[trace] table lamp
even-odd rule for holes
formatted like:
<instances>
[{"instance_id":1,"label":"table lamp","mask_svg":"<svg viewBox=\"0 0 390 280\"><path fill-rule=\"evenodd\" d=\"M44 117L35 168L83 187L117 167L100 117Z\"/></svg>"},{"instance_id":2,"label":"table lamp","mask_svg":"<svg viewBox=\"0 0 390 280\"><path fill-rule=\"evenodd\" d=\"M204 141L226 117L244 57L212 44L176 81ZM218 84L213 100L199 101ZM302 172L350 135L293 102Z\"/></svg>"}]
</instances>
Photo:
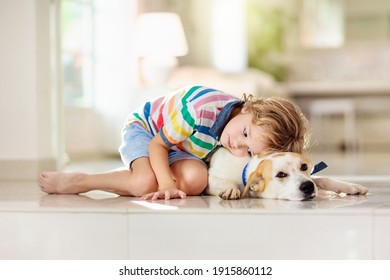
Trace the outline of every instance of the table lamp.
<instances>
[{"instance_id":1,"label":"table lamp","mask_svg":"<svg viewBox=\"0 0 390 280\"><path fill-rule=\"evenodd\" d=\"M135 36L136 52L140 60L140 64L141 78L144 83L149 86L154 86L163 85L167 80L173 69L178 66L178 61L177 57L184 56L188 53L188 47L183 27L179 16L174 13L159 12L155 13L143 13L138 16L136 24Z\"/></svg>"}]
</instances>

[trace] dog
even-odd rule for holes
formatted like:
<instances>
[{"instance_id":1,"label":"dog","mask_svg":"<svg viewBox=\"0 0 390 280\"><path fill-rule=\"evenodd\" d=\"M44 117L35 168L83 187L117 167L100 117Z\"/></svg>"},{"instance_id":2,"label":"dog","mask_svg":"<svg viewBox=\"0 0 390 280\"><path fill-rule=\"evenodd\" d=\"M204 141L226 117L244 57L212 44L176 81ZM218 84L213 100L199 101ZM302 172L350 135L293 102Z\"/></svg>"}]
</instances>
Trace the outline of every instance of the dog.
<instances>
[{"instance_id":1,"label":"dog","mask_svg":"<svg viewBox=\"0 0 390 280\"><path fill-rule=\"evenodd\" d=\"M217 195L226 200L239 199L248 195L255 198L263 198L280 199L301 201L313 199L317 196L319 190L324 190L348 194L366 194L368 189L360 185L352 183L340 181L334 179L317 177L312 176L313 163L304 155L290 152L278 152L250 157L237 157L233 155L226 149L221 147L212 155L210 160L208 186L205 192L210 195Z\"/></svg>"}]
</instances>

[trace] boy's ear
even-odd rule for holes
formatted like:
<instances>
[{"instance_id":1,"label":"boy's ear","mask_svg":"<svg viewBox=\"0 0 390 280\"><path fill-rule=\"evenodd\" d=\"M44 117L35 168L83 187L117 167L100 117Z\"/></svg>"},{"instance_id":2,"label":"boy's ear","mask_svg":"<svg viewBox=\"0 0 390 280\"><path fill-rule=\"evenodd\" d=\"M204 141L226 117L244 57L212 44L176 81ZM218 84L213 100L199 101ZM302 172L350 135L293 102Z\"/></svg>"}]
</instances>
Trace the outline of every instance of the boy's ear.
<instances>
[{"instance_id":1,"label":"boy's ear","mask_svg":"<svg viewBox=\"0 0 390 280\"><path fill-rule=\"evenodd\" d=\"M244 105L241 109L241 113L245 113L249 112L248 108Z\"/></svg>"}]
</instances>

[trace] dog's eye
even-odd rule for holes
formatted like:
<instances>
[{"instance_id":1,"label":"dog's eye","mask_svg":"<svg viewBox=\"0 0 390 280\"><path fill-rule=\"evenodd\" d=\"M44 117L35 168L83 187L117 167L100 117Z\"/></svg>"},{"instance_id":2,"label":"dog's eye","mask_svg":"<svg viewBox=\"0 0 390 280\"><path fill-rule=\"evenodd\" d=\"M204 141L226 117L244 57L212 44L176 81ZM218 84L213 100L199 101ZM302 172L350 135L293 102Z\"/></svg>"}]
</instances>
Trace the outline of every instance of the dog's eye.
<instances>
[{"instance_id":1,"label":"dog's eye","mask_svg":"<svg viewBox=\"0 0 390 280\"><path fill-rule=\"evenodd\" d=\"M277 173L276 177L279 178L284 178L288 176L287 174L283 172L278 172L280 173Z\"/></svg>"},{"instance_id":2,"label":"dog's eye","mask_svg":"<svg viewBox=\"0 0 390 280\"><path fill-rule=\"evenodd\" d=\"M303 171L307 171L308 167L307 164L302 164L300 170Z\"/></svg>"}]
</instances>

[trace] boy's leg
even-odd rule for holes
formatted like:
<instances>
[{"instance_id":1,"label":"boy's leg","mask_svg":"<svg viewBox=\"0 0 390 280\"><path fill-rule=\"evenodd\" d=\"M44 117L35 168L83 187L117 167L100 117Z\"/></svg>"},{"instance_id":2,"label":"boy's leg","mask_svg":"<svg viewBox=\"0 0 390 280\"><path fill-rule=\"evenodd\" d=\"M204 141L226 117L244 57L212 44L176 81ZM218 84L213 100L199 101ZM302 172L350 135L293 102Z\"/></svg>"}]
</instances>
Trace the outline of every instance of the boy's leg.
<instances>
[{"instance_id":1,"label":"boy's leg","mask_svg":"<svg viewBox=\"0 0 390 280\"><path fill-rule=\"evenodd\" d=\"M207 186L208 182L208 171L206 165L202 162L198 160L192 159L183 159L175 162L171 164L171 170L175 180L178 189L184 191L188 195L200 195L204 191Z\"/></svg>"},{"instance_id":2,"label":"boy's leg","mask_svg":"<svg viewBox=\"0 0 390 280\"><path fill-rule=\"evenodd\" d=\"M43 191L52 194L75 194L87 192L93 190L100 190L112 192L119 195L140 196L157 191L157 183L149 162L148 157L143 157L134 161L130 170L116 170L105 173L90 174L82 173L43 172L40 176L38 180L39 185ZM199 160L187 159L183 159L175 162L171 164L172 173L177 183L177 187L188 195L200 195L207 186L208 174L206 165Z\"/></svg>"},{"instance_id":3,"label":"boy's leg","mask_svg":"<svg viewBox=\"0 0 390 280\"><path fill-rule=\"evenodd\" d=\"M130 169L116 170L105 173L92 174L78 173L43 172L37 181L43 191L52 194L76 194L86 192L92 190L100 190L112 192L119 195L140 196L157 190L157 183L153 172L149 162L149 158L145 157L141 157L133 161Z\"/></svg>"}]
</instances>

